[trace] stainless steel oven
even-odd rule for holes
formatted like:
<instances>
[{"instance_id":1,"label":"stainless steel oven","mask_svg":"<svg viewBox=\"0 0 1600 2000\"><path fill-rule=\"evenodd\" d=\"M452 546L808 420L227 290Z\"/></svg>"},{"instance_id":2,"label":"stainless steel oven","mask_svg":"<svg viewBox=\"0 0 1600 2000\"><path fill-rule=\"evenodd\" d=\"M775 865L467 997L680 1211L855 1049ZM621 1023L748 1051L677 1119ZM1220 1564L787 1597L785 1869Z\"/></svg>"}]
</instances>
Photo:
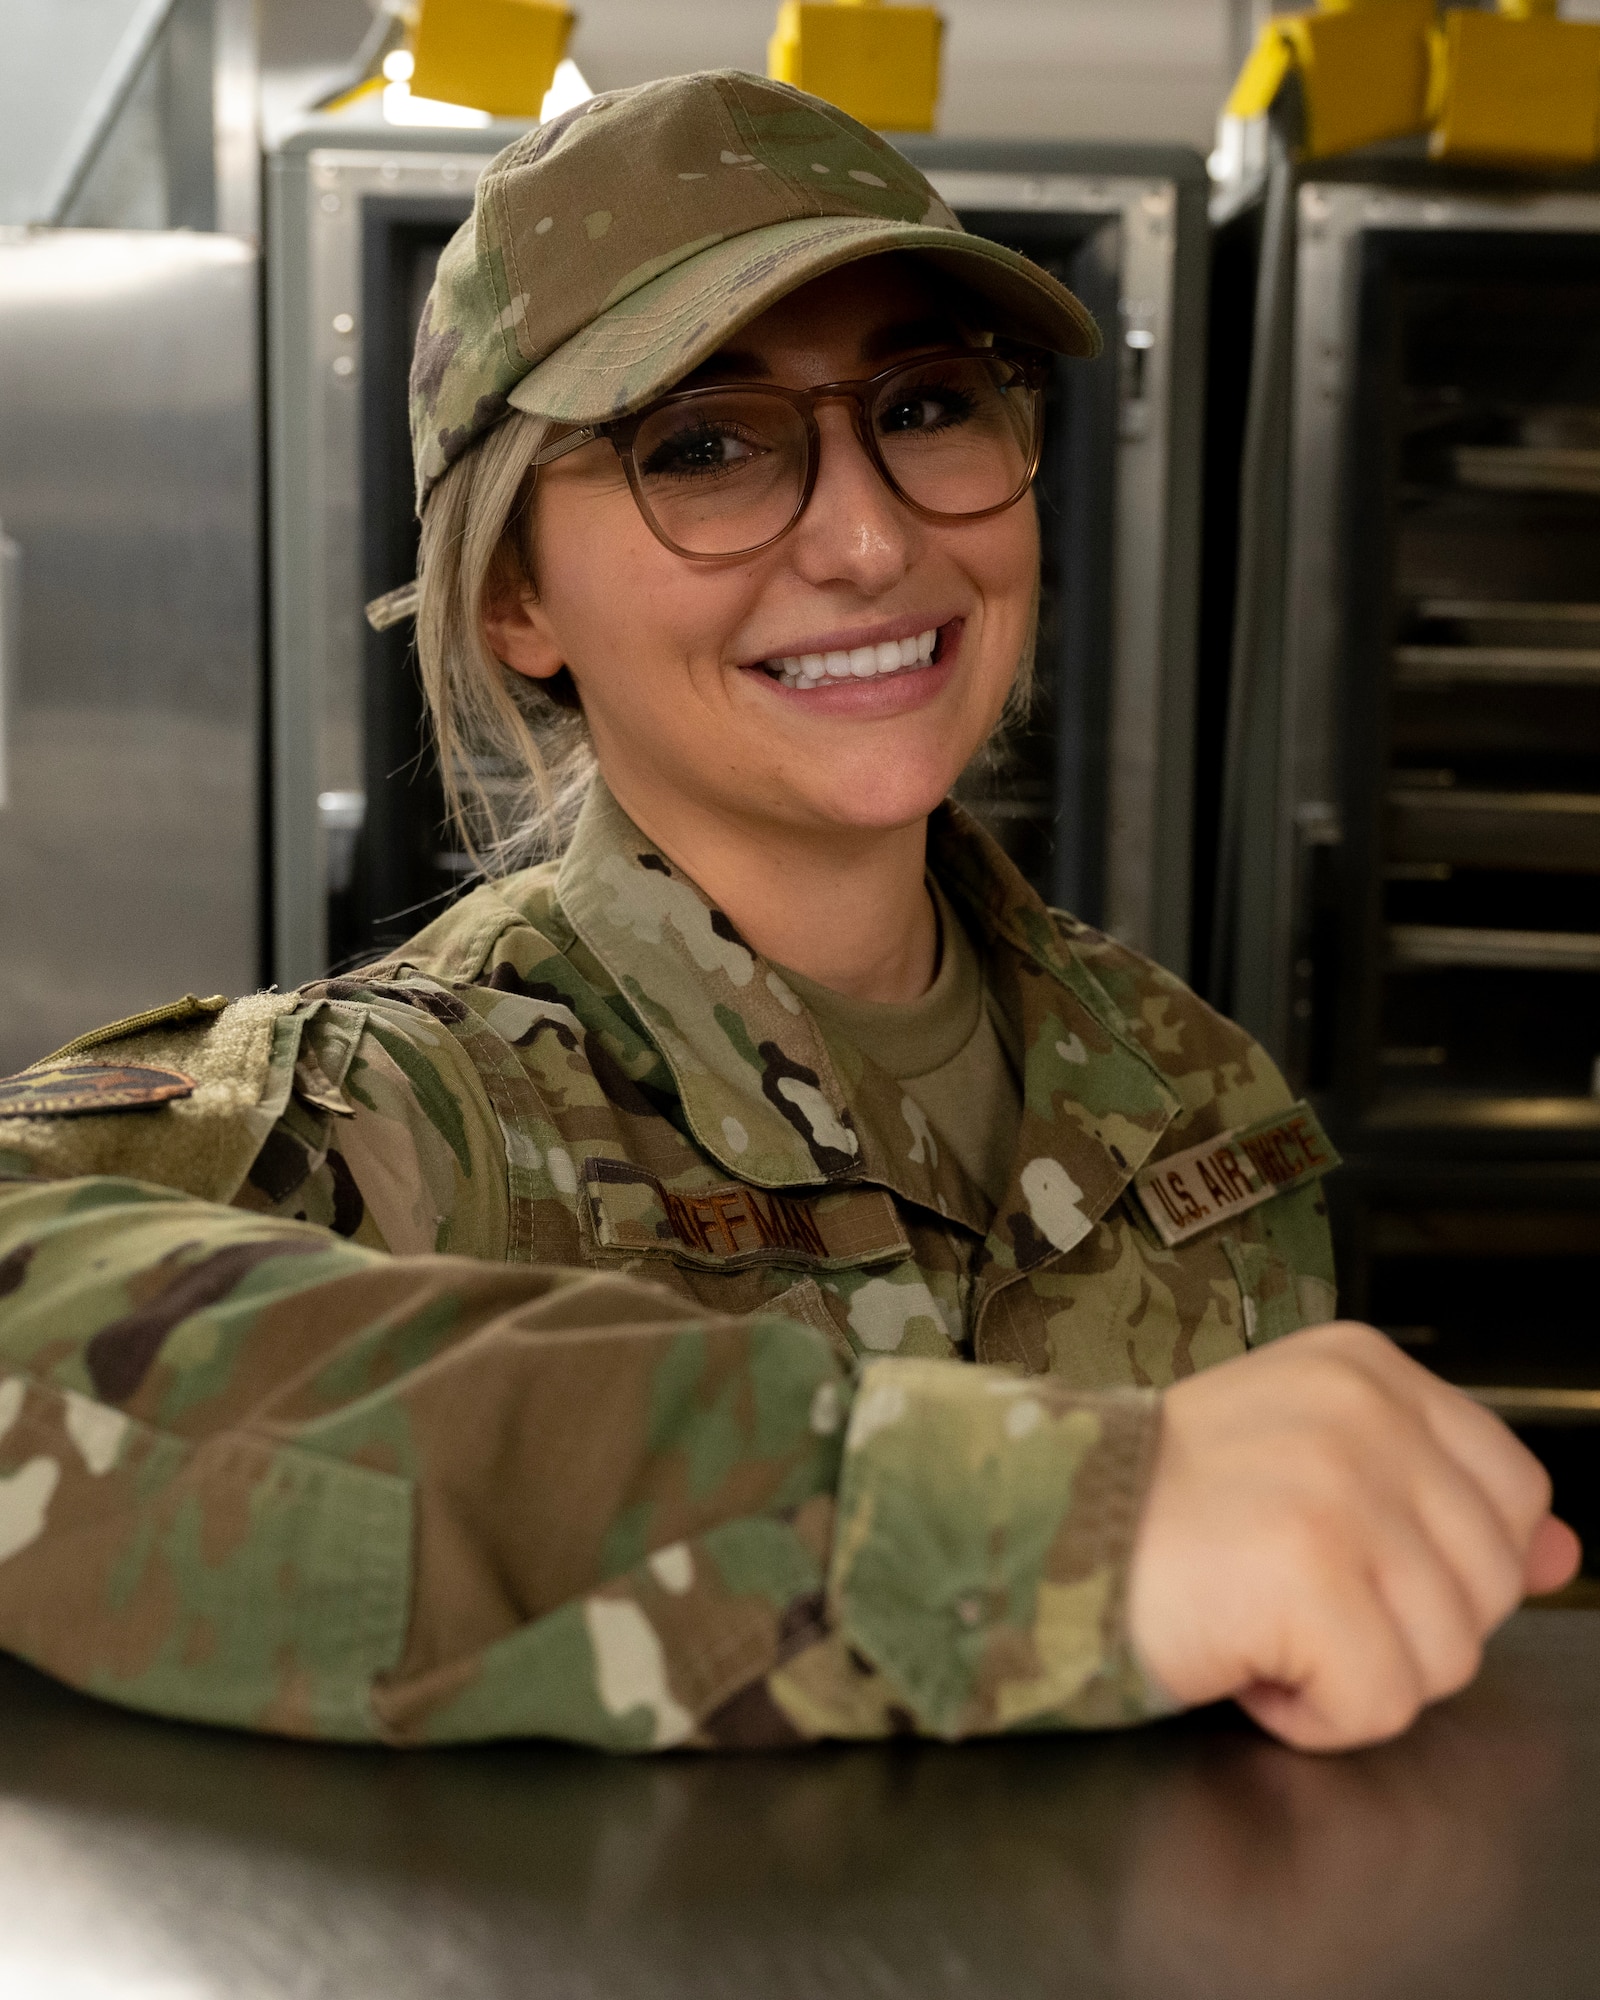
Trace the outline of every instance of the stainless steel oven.
<instances>
[{"instance_id":1,"label":"stainless steel oven","mask_svg":"<svg viewBox=\"0 0 1600 2000\"><path fill-rule=\"evenodd\" d=\"M909 148L969 226L1014 244L1057 272L1089 301L1107 332L1106 354L1092 365L1062 364L1053 378L1050 440L1039 486L1046 561L1038 711L995 766L969 774L961 789L1043 892L1183 970L1188 958L1195 630L1206 254L1205 177L1198 155L1176 148L914 141ZM439 249L468 210L477 173L510 132L385 131L316 120L284 142L269 163L268 199L277 976L286 984L406 936L427 909L462 886L466 863L445 834L407 632L368 633L362 603L410 576L415 547L403 388L411 339Z\"/></svg>"}]
</instances>

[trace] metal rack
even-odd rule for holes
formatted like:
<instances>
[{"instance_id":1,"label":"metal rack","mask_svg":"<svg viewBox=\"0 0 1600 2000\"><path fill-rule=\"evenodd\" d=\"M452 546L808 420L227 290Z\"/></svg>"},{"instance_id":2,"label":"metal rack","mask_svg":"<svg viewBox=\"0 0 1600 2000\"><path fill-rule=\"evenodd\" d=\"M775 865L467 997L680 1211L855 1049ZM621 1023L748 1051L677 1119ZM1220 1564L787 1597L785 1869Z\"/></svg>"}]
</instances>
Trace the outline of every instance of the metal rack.
<instances>
[{"instance_id":1,"label":"metal rack","mask_svg":"<svg viewBox=\"0 0 1600 2000\"><path fill-rule=\"evenodd\" d=\"M1255 578L1258 599L1280 592L1278 619L1257 619L1278 650L1250 683L1230 777L1234 803L1232 1005L1316 1100L1348 1164L1329 1189L1340 1241L1341 1309L1375 1319L1457 1380L1551 1393L1600 1382L1600 693L1600 186L1453 177L1418 164L1359 162L1291 189L1293 229L1286 257L1283 400L1276 452L1286 502L1282 570Z\"/></svg>"}]
</instances>

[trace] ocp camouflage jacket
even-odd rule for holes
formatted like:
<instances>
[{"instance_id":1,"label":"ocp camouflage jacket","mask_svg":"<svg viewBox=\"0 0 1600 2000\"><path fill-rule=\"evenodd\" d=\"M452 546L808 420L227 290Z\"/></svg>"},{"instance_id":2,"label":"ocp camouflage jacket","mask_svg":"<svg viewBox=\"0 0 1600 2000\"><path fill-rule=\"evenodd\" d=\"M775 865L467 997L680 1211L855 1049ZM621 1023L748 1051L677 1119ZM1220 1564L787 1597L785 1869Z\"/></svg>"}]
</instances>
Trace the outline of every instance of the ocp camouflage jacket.
<instances>
[{"instance_id":1,"label":"ocp camouflage jacket","mask_svg":"<svg viewBox=\"0 0 1600 2000\"><path fill-rule=\"evenodd\" d=\"M901 1087L820 1029L785 983L597 789L565 861L477 889L394 958L353 976L123 1025L1 1088L0 1150L0 1644L101 1695L170 1714L311 1735L413 1741L546 1733L619 1748L1095 1724L1135 1718L1158 1704L1123 1642L1121 1586L1158 1428L1159 1386L1331 1312L1331 1269L1319 1185L1310 1178L1167 1245L1132 1186L1142 1169L1286 1110L1289 1094L1263 1053L1149 961L1043 906L989 841L952 806L934 816L929 863L979 939L1026 1094L1013 1182L996 1213ZM106 1113L49 1113L127 1067L180 1071L181 1096Z\"/></svg>"}]
</instances>

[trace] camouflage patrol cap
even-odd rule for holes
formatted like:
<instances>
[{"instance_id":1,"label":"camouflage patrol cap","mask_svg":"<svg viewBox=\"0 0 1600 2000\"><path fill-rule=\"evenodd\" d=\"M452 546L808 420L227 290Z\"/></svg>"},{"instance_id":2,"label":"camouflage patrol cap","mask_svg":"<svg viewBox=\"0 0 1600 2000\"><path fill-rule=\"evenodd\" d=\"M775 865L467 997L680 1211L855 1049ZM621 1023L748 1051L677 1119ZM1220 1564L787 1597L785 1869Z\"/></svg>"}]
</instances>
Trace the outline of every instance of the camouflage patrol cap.
<instances>
[{"instance_id":1,"label":"camouflage patrol cap","mask_svg":"<svg viewBox=\"0 0 1600 2000\"><path fill-rule=\"evenodd\" d=\"M878 135L823 101L783 84L731 69L686 75L601 94L519 138L488 165L478 183L472 215L446 247L421 321L411 380L411 416L419 511L440 475L513 407L574 425L629 414L677 381L777 299L829 270L870 255L905 250L941 267L996 309L996 328L1068 355L1093 355L1101 345L1094 320L1073 295L1026 257L965 230L921 173Z\"/></svg>"}]
</instances>

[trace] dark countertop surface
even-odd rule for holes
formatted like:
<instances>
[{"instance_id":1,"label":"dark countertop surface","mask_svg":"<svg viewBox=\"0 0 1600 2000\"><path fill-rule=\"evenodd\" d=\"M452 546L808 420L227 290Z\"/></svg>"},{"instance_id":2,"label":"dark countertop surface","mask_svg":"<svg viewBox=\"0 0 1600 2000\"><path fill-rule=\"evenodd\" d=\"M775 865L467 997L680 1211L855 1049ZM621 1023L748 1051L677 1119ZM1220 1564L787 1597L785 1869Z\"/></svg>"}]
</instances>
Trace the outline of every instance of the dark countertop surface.
<instances>
[{"instance_id":1,"label":"dark countertop surface","mask_svg":"<svg viewBox=\"0 0 1600 2000\"><path fill-rule=\"evenodd\" d=\"M150 1721L74 1696L12 1662L0 1661L0 1994L24 2000L547 2000L865 2000L1133 1996L1141 2000L1590 2000L1600 1992L1600 1610L1524 1611L1494 1642L1480 1682L1391 1747L1333 1759L1285 1752L1226 1709L1123 1735L624 1761L545 1745L403 1753L286 1744Z\"/></svg>"}]
</instances>

